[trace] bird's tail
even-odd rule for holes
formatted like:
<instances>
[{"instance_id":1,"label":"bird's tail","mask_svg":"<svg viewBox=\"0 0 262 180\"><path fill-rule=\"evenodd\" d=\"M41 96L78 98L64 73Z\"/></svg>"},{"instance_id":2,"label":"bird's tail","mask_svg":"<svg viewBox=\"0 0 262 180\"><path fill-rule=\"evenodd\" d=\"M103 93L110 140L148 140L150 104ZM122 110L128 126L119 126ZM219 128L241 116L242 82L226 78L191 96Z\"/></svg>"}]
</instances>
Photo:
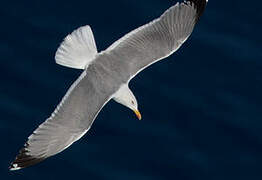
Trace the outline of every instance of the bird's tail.
<instances>
[{"instance_id":1,"label":"bird's tail","mask_svg":"<svg viewBox=\"0 0 262 180\"><path fill-rule=\"evenodd\" d=\"M77 29L67 36L61 44L56 53L55 57L56 63L67 67L79 69L85 69L94 59L97 54L97 50L93 34L91 29L89 25L85 26L84 26Z\"/></svg>"}]
</instances>

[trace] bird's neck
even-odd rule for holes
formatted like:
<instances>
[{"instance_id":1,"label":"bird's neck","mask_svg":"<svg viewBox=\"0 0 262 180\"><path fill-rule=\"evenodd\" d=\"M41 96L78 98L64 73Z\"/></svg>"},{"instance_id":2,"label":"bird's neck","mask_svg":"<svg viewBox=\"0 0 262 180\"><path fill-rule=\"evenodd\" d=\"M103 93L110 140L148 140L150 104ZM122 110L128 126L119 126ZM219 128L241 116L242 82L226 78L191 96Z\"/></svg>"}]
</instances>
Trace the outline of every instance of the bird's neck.
<instances>
[{"instance_id":1,"label":"bird's neck","mask_svg":"<svg viewBox=\"0 0 262 180\"><path fill-rule=\"evenodd\" d=\"M121 85L119 89L116 92L113 97L114 100L119 103L125 106L129 107L128 104L130 103L128 102L132 97L133 96L134 96L131 90L129 89L128 84L125 84Z\"/></svg>"}]
</instances>

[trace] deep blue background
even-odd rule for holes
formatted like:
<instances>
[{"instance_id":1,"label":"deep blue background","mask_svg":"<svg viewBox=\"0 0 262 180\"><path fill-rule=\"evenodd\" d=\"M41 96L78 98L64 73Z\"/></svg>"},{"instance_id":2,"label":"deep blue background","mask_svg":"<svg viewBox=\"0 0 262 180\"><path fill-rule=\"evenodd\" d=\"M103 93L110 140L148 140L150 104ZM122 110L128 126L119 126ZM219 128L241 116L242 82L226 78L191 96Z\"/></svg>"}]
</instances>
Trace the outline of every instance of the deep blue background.
<instances>
[{"instance_id":1,"label":"deep blue background","mask_svg":"<svg viewBox=\"0 0 262 180\"><path fill-rule=\"evenodd\" d=\"M0 55L1 78L0 95L0 130L1 144L0 179L44 180L61 179L79 179L98 180L102 179L133 180L222 180L261 180L262 176L262 57L261 41L262 23L261 1L231 0L210 0L205 12L190 38L186 42L174 55L148 68L131 81L130 85L137 98L143 121L138 121L130 110L112 101L107 104L101 112L90 131L79 141L63 152L35 166L14 172L8 172L8 166L33 130L51 114L67 90L82 71L66 68L55 64L54 57L57 48L64 37L79 26L89 24L93 30L98 49L103 50L123 35L137 27L146 23L161 15L166 9L175 4L178 0L97 0L93 1L83 0L66 1L62 0L25 0L1 1L0 12Z\"/></svg>"}]
</instances>

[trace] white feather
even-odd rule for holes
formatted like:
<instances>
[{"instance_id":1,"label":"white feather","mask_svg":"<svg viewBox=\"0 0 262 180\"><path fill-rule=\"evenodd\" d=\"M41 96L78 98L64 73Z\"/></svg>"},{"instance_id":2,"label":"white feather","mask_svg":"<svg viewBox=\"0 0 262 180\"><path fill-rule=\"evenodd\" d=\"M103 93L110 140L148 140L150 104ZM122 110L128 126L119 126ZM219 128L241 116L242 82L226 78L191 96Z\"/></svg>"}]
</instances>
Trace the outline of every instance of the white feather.
<instances>
[{"instance_id":1,"label":"white feather","mask_svg":"<svg viewBox=\"0 0 262 180\"><path fill-rule=\"evenodd\" d=\"M93 34L91 29L89 25L85 26L84 26L77 29L67 36L61 44L56 53L55 57L56 63L67 67L79 69L85 69L94 59L97 53L97 50Z\"/></svg>"}]
</instances>

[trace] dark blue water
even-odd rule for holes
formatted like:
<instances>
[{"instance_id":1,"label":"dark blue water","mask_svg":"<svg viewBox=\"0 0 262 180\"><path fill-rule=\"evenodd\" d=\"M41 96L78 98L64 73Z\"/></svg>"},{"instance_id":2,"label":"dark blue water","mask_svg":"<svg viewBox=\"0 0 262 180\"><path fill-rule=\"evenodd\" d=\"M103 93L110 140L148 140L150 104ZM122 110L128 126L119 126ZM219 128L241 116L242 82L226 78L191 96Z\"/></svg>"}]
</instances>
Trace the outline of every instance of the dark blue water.
<instances>
[{"instance_id":1,"label":"dark blue water","mask_svg":"<svg viewBox=\"0 0 262 180\"><path fill-rule=\"evenodd\" d=\"M10 0L1 2L0 11L0 54L1 77L0 100L0 111L1 115L0 126L1 146L0 177L4 180L8 179L43 180L61 179L116 180L235 180L260 180L262 175L262 51L261 1L226 1L210 0L205 12L188 41L172 56L148 68L133 79L130 85L138 100L143 119L139 122L130 110L114 102L109 102L101 112L90 131L80 140L63 152L35 166L14 172L8 172L8 166L33 130L50 115L67 90L81 72L54 64L54 54L62 39L77 27L88 24L92 27L99 50L103 50L123 35L157 17L176 2L172 0L131 0L97 1L79 0L70 1L62 0L29 0L25 1Z\"/></svg>"}]
</instances>

